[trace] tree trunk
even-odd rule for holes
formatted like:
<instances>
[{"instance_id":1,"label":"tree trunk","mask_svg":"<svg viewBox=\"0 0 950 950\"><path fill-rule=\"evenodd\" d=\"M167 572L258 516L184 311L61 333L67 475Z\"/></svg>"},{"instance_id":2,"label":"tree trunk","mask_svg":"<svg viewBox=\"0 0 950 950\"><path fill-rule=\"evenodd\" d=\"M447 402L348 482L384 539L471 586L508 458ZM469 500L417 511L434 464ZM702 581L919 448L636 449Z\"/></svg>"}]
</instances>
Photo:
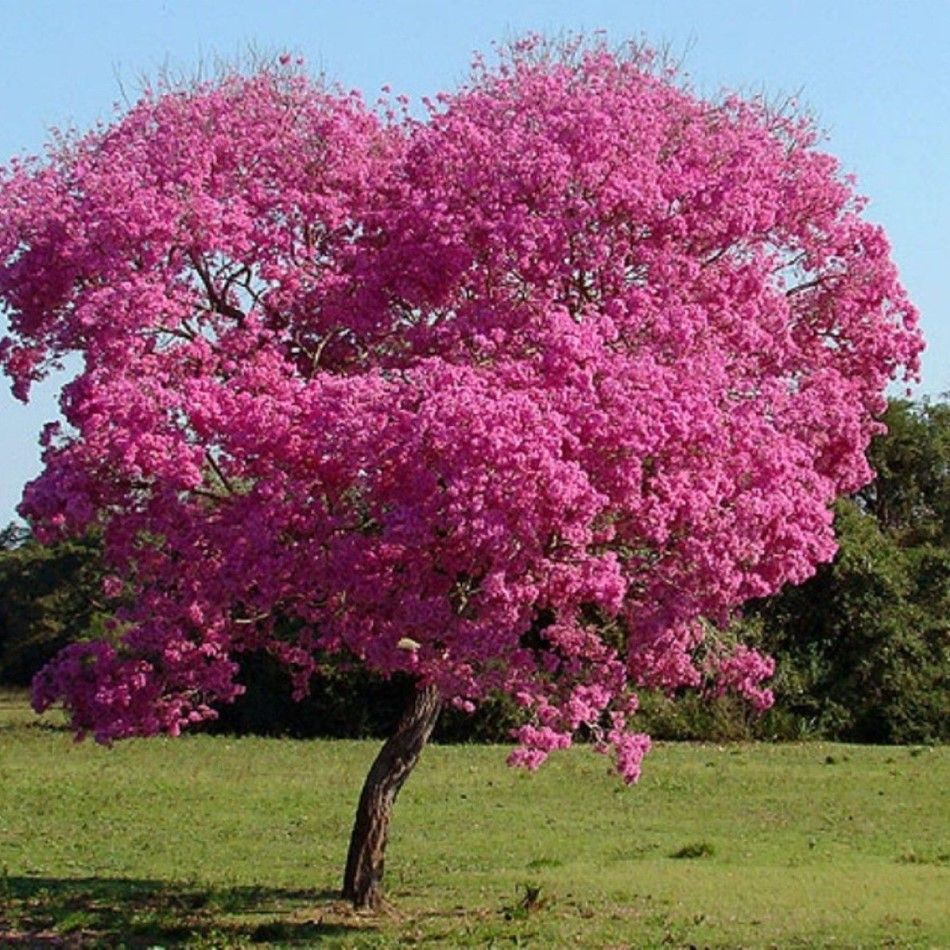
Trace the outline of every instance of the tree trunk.
<instances>
[{"instance_id":1,"label":"tree trunk","mask_svg":"<svg viewBox=\"0 0 950 950\"><path fill-rule=\"evenodd\" d=\"M377 910L381 904L384 855L393 803L410 772L415 766L439 716L442 700L436 687L431 686L415 692L393 735L383 745L368 774L362 790L351 835L341 897L352 901L355 908Z\"/></svg>"}]
</instances>

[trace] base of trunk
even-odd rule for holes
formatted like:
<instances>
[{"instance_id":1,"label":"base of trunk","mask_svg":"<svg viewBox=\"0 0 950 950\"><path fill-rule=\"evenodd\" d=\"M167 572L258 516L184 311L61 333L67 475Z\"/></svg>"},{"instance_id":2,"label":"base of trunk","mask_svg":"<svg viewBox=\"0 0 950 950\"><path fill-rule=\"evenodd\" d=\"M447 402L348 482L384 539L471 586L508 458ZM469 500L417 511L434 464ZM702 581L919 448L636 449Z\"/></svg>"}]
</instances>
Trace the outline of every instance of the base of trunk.
<instances>
[{"instance_id":1,"label":"base of trunk","mask_svg":"<svg viewBox=\"0 0 950 950\"><path fill-rule=\"evenodd\" d=\"M441 707L441 697L434 685L415 692L393 736L386 741L373 763L363 786L351 835L341 897L352 902L356 909L378 910L382 903L382 883L385 853L392 807L405 781L417 762L438 718Z\"/></svg>"}]
</instances>

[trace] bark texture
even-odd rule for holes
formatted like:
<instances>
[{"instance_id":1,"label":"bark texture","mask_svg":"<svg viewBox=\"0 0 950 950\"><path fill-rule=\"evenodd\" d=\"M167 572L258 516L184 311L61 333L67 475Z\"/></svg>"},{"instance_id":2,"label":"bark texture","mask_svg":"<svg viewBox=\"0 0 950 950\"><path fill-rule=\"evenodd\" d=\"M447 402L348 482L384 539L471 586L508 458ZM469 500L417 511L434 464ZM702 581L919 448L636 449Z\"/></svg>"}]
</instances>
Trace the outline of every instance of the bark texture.
<instances>
[{"instance_id":1,"label":"bark texture","mask_svg":"<svg viewBox=\"0 0 950 950\"><path fill-rule=\"evenodd\" d=\"M393 735L386 741L373 763L363 786L351 835L341 897L352 901L355 908L376 910L381 906L384 859L392 807L401 788L417 762L438 718L443 703L436 687L431 686L415 692Z\"/></svg>"}]
</instances>

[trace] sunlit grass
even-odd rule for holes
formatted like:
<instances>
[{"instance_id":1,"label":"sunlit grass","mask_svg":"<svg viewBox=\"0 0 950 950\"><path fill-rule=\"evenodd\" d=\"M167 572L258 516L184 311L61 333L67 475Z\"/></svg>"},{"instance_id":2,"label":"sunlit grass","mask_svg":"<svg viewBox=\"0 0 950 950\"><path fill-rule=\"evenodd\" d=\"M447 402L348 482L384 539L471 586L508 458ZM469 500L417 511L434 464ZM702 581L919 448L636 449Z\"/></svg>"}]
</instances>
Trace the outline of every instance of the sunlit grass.
<instances>
[{"instance_id":1,"label":"sunlit grass","mask_svg":"<svg viewBox=\"0 0 950 950\"><path fill-rule=\"evenodd\" d=\"M945 749L859 747L827 744L730 746L660 745L649 755L640 785L629 789L606 773L606 761L581 748L560 755L534 775L508 770L499 747L431 747L397 803L386 874L390 910L377 918L356 915L335 899L356 795L375 748L374 743L245 739L203 736L122 743L110 750L72 742L68 733L33 720L18 697L0 702L0 940L63 937L90 945L279 945L376 946L380 945L679 946L950 945L950 913L947 909L950 850L950 756Z\"/></svg>"}]
</instances>

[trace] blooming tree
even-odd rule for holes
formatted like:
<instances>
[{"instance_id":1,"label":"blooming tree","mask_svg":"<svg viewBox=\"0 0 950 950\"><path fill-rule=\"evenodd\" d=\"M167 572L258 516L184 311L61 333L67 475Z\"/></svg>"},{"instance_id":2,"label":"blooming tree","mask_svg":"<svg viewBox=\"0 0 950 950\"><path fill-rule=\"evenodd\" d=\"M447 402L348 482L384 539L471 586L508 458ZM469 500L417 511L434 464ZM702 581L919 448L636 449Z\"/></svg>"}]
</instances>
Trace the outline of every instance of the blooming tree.
<instances>
[{"instance_id":1,"label":"blooming tree","mask_svg":"<svg viewBox=\"0 0 950 950\"><path fill-rule=\"evenodd\" d=\"M81 354L81 370L61 391L64 422L43 430L45 472L27 487L21 509L43 539L99 526L104 537L117 620L111 641L71 645L34 681L36 710L62 701L78 734L102 741L180 731L239 694L241 652L265 649L288 665L299 695L330 656L343 654L382 674L409 673L419 686L414 701L365 782L343 888L358 905L377 904L390 806L446 701L469 711L493 691L510 695L530 713L509 762L533 769L583 727L628 783L636 780L650 740L632 729L637 687L733 689L765 709L772 662L747 647L728 647L716 632L740 603L805 579L835 551L829 502L870 479L864 455L889 379L916 370L921 338L880 228L860 218L862 203L807 121L754 99L700 100L646 51L577 44L555 50L532 38L503 51L494 66L476 62L469 84L428 104L426 120L412 119L402 99L368 108L359 97L313 83L290 61L192 88L148 93L124 115L84 136L57 136L44 160L13 160L0 177L0 296L10 325L0 355L18 397L67 354Z\"/></svg>"}]
</instances>

